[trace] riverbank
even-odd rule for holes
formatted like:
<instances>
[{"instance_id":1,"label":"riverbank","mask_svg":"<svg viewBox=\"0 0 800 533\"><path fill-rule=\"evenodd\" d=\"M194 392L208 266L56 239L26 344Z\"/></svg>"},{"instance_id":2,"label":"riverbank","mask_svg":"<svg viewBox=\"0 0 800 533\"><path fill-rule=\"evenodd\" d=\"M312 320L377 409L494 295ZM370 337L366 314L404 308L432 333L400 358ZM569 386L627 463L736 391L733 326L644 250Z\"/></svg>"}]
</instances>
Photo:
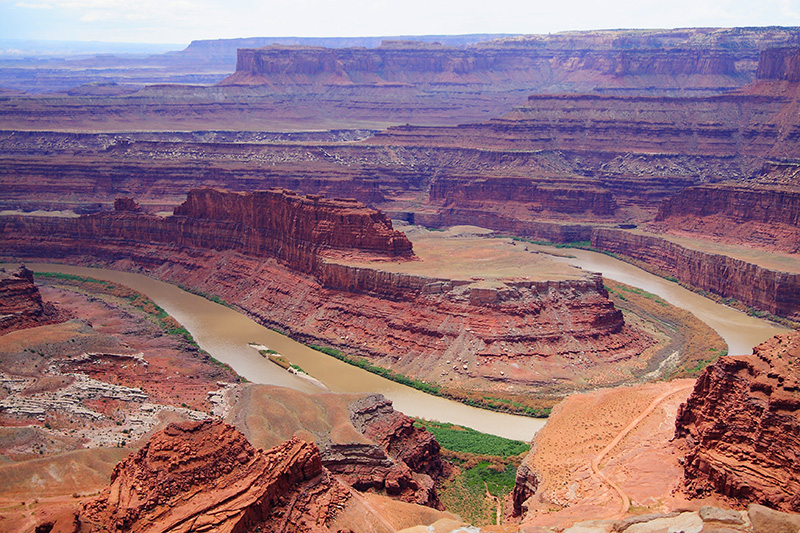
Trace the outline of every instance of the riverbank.
<instances>
[{"instance_id":1,"label":"riverbank","mask_svg":"<svg viewBox=\"0 0 800 533\"><path fill-rule=\"evenodd\" d=\"M313 376L318 377L333 392L380 393L392 400L396 409L412 416L472 427L479 431L526 442L545 424L545 420L519 416L476 408L443 398L435 397L385 379L316 351L253 321L239 312L183 290L175 286L138 274L97 268L50 264L28 263L27 266L36 272L53 271L112 281L125 285L146 295L182 324L193 335L199 346L216 358L227 363L240 375L255 383L273 384L308 392L318 392L319 388L305 380L282 370L259 355L249 344L253 342L267 346L279 352Z\"/></svg>"}]
</instances>

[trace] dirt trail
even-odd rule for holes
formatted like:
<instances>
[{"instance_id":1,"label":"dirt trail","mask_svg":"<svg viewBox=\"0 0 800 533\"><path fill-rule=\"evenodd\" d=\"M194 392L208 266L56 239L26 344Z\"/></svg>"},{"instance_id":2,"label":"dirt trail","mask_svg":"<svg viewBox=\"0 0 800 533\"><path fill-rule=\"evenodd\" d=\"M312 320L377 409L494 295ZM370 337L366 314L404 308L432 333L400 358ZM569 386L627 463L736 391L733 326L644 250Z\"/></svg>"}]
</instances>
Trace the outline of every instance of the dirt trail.
<instances>
[{"instance_id":1,"label":"dirt trail","mask_svg":"<svg viewBox=\"0 0 800 533\"><path fill-rule=\"evenodd\" d=\"M660 404L669 397L673 395L693 387L693 385L676 385L676 386L656 397L639 415L617 434L615 438L592 459L590 463L591 470L595 474L604 482L617 492L622 501L622 505L617 517L621 517L625 515L630 507L630 498L621 488L600 470L600 463L611 450L612 450L655 409Z\"/></svg>"},{"instance_id":2,"label":"dirt trail","mask_svg":"<svg viewBox=\"0 0 800 533\"><path fill-rule=\"evenodd\" d=\"M502 500L498 497L490 493L487 482L484 481L485 488L486 492L485 496L489 499L494 501L496 504L496 525L501 525L503 520L502 519Z\"/></svg>"}]
</instances>

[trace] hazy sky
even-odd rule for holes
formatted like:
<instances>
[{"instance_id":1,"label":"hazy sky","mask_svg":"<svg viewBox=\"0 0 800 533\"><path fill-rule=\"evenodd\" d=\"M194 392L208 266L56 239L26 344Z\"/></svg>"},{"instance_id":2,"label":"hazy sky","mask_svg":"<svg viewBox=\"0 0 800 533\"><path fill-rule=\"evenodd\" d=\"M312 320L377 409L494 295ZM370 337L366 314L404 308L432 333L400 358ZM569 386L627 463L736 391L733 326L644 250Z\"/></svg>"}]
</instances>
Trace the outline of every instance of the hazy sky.
<instances>
[{"instance_id":1,"label":"hazy sky","mask_svg":"<svg viewBox=\"0 0 800 533\"><path fill-rule=\"evenodd\" d=\"M800 0L393 0L355 0L345 1L297 0L0 0L0 38L13 39L92 40L122 42L187 43L195 39L205 39L262 36L355 36L490 33L544 33L568 30L617 28L662 28L712 26L800 26Z\"/></svg>"}]
</instances>

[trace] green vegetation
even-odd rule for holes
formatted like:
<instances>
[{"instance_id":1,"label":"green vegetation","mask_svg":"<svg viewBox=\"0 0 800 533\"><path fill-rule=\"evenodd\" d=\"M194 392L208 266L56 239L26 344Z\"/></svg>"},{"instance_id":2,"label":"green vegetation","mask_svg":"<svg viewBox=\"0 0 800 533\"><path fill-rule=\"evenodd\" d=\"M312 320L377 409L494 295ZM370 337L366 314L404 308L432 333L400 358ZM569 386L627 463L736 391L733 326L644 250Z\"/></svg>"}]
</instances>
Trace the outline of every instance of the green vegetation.
<instances>
[{"instance_id":1,"label":"green vegetation","mask_svg":"<svg viewBox=\"0 0 800 533\"><path fill-rule=\"evenodd\" d=\"M303 370L300 366L292 363L291 365L290 363L290 368L294 370L295 372L304 374L308 375L308 373Z\"/></svg>"},{"instance_id":2,"label":"green vegetation","mask_svg":"<svg viewBox=\"0 0 800 533\"><path fill-rule=\"evenodd\" d=\"M374 365L365 359L361 358L350 357L337 349L333 348L315 345L310 345L311 348L336 358L347 363L401 384L414 388L433 395L441 395L442 390L440 386L435 384L430 384L414 379L392 370Z\"/></svg>"},{"instance_id":3,"label":"green vegetation","mask_svg":"<svg viewBox=\"0 0 800 533\"><path fill-rule=\"evenodd\" d=\"M349 356L337 349L329 347L316 345L308 345L313 349L334 357L342 361L395 382L408 386L432 395L448 398L473 407L496 411L507 412L537 418L545 418L549 416L551 407L534 407L506 398L499 398L487 396L483 396L478 393L442 387L442 386L414 379L396 371L375 365L363 358Z\"/></svg>"},{"instance_id":4,"label":"green vegetation","mask_svg":"<svg viewBox=\"0 0 800 533\"><path fill-rule=\"evenodd\" d=\"M515 236L503 235L497 234L496 238L509 238L515 241L528 243L541 246L547 246L562 249L568 249L568 248L585 250L603 254L615 258L619 259L618 255L614 253L598 249L593 248L590 241L573 241L564 243L560 243L544 240L537 240Z\"/></svg>"},{"instance_id":5,"label":"green vegetation","mask_svg":"<svg viewBox=\"0 0 800 533\"><path fill-rule=\"evenodd\" d=\"M418 420L414 423L419 427L424 427L435 436L442 448L442 455L454 465L453 471L449 478L437 486L437 490L448 511L458 514L477 527L497 523L498 502L502 502L514 488L517 468L529 450L529 444L479 432L473 429L446 423Z\"/></svg>"},{"instance_id":6,"label":"green vegetation","mask_svg":"<svg viewBox=\"0 0 800 533\"><path fill-rule=\"evenodd\" d=\"M662 306L666 307L671 305L656 295L635 287L622 284L616 284L614 288L606 284L605 287L609 294L616 296L623 300L628 300L622 292L632 293L650 300Z\"/></svg>"},{"instance_id":7,"label":"green vegetation","mask_svg":"<svg viewBox=\"0 0 800 533\"><path fill-rule=\"evenodd\" d=\"M528 451L529 447L526 443L480 432L469 428L441 422L418 420L414 423L418 427L425 427L436 439L443 448L448 450L473 454L490 455L505 457L515 456Z\"/></svg>"},{"instance_id":8,"label":"green vegetation","mask_svg":"<svg viewBox=\"0 0 800 533\"><path fill-rule=\"evenodd\" d=\"M485 488L491 495L501 498L513 490L515 484L516 468L510 463L502 470L494 469L489 461L482 461L477 465L469 469L464 472L465 483L469 486L479 488Z\"/></svg>"},{"instance_id":9,"label":"green vegetation","mask_svg":"<svg viewBox=\"0 0 800 533\"><path fill-rule=\"evenodd\" d=\"M187 292L191 293L209 300L213 302L224 306L233 308L233 306L218 296L204 292L204 291L187 286L180 283L174 284L181 289Z\"/></svg>"}]
</instances>

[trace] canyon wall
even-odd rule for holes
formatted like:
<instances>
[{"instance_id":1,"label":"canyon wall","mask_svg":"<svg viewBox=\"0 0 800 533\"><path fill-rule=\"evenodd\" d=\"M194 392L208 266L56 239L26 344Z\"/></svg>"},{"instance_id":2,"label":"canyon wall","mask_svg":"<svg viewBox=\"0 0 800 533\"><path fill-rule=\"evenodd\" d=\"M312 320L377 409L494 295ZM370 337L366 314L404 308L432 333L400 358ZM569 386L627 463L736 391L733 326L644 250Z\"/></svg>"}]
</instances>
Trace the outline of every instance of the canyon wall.
<instances>
[{"instance_id":1,"label":"canyon wall","mask_svg":"<svg viewBox=\"0 0 800 533\"><path fill-rule=\"evenodd\" d=\"M318 90L325 86L381 86L397 84L442 88L460 86L461 90L495 92L517 89L538 92L603 89L633 92L656 92L666 90L717 90L739 86L753 79L759 52L770 46L786 46L800 44L789 28L752 30L700 29L674 30L619 30L563 33L548 35L513 36L456 47L434 42L386 40L376 47L327 48L311 45L286 46L282 43L260 48L244 47L238 50L236 72L219 85L260 85L282 90Z\"/></svg>"},{"instance_id":2,"label":"canyon wall","mask_svg":"<svg viewBox=\"0 0 800 533\"><path fill-rule=\"evenodd\" d=\"M274 190L240 193L211 189L191 190L185 202L175 209L174 216L203 221L215 221L235 224L247 232L252 231L271 238L281 237L318 248L363 251L395 257L409 257L413 255L411 243L403 233L393 230L390 220L381 212L368 208L355 199L328 199L319 195L302 196L287 190ZM269 245L274 254L288 243ZM260 255L264 251L250 250L253 254Z\"/></svg>"},{"instance_id":3,"label":"canyon wall","mask_svg":"<svg viewBox=\"0 0 800 533\"><path fill-rule=\"evenodd\" d=\"M800 274L772 270L732 257L688 248L659 237L618 230L596 228L592 233L591 241L592 247L602 251L618 254L639 261L663 274L671 276L694 287L728 298L734 298L748 306L767 311L775 315L789 318L796 321L800 319Z\"/></svg>"},{"instance_id":4,"label":"canyon wall","mask_svg":"<svg viewBox=\"0 0 800 533\"><path fill-rule=\"evenodd\" d=\"M257 232L253 226L217 218L226 210L206 204L220 193L198 191L173 217L160 217L127 210L72 218L20 216L2 218L3 255L107 265L136 270L216 296L241 308L263 324L281 328L300 340L342 348L349 354L369 357L372 361L419 379L453 382L466 387L482 388L498 382L526 387L557 388L572 382L568 368L580 360L583 370L597 374L594 379L621 379L618 375L602 377L605 364L636 357L651 341L625 326L622 315L609 300L600 275L587 274L579 279L543 280L511 279L485 285L476 280L440 279L381 271L379 261L367 267L345 264L334 258L345 251L312 243L295 236L304 234L290 216L281 218L273 232ZM360 231L384 235L385 258L407 259L407 252L398 254L392 231L365 215ZM314 199L292 203L306 215L305 225L318 216L304 208L329 205ZM234 218L260 225L268 222L254 222L262 212L244 210ZM326 243L325 232L313 231L307 235ZM346 217L338 217L337 231L347 229ZM295 198L283 192L271 192L282 200ZM246 201L239 195L222 196L235 202ZM344 214L354 205L340 202ZM193 218L179 213L193 213L206 218ZM372 258L378 253L372 248L366 251ZM459 358L459 366L444 363ZM346 255L366 252L353 248Z\"/></svg>"},{"instance_id":5,"label":"canyon wall","mask_svg":"<svg viewBox=\"0 0 800 533\"><path fill-rule=\"evenodd\" d=\"M765 50L761 55L756 75L757 79L764 80L783 80L792 82L796 82L800 81L800 48L774 48Z\"/></svg>"},{"instance_id":6,"label":"canyon wall","mask_svg":"<svg viewBox=\"0 0 800 533\"><path fill-rule=\"evenodd\" d=\"M663 203L660 207L655 221L664 221L669 218L691 215L699 217L714 215L722 215L733 224L751 221L769 224L783 224L795 227L800 226L800 190L771 186L767 184L748 184L728 184L717 186L699 186L686 189Z\"/></svg>"},{"instance_id":7,"label":"canyon wall","mask_svg":"<svg viewBox=\"0 0 800 533\"><path fill-rule=\"evenodd\" d=\"M689 187L661 204L654 222L650 226L654 231L683 235L701 236L707 239L738 245L744 243L761 249L792 253L800 252L800 167L794 162L772 162L766 164L758 176L747 182L725 182L717 184Z\"/></svg>"},{"instance_id":8,"label":"canyon wall","mask_svg":"<svg viewBox=\"0 0 800 533\"><path fill-rule=\"evenodd\" d=\"M45 324L57 320L59 314L52 305L44 303L38 288L34 283L33 272L22 265L14 271L10 271L0 268L0 335L16 330Z\"/></svg>"},{"instance_id":9,"label":"canyon wall","mask_svg":"<svg viewBox=\"0 0 800 533\"><path fill-rule=\"evenodd\" d=\"M676 436L686 438L689 448L684 465L687 492L700 497L712 490L725 495L743 504L755 502L786 511L800 512L800 468L795 454L800 444L797 429L800 418L800 388L797 380L800 349L800 334L793 332L777 336L756 347L750 356L723 357L706 369L697 381L691 396L681 407L676 423Z\"/></svg>"},{"instance_id":10,"label":"canyon wall","mask_svg":"<svg viewBox=\"0 0 800 533\"><path fill-rule=\"evenodd\" d=\"M545 211L554 213L579 214L592 213L598 216L610 216L614 214L616 206L612 193L590 183L586 187L577 180L540 180L516 178L492 178L440 176L431 183L429 198L432 204L447 207L455 206L462 209L477 205L519 203L527 211L538 213Z\"/></svg>"},{"instance_id":11,"label":"canyon wall","mask_svg":"<svg viewBox=\"0 0 800 533\"><path fill-rule=\"evenodd\" d=\"M320 268L320 251L345 251L352 254L363 253L378 257L400 259L413 257L411 243L404 234L392 229L391 223L386 216L353 200L330 200L317 195L303 197L291 191L276 189L251 193L238 193L213 189L191 190L185 202L176 208L173 217L160 217L141 213L136 202L117 199L114 211L92 214L73 219L55 217L39 220L40 230L51 238L73 238L80 242L77 253L92 250L99 238L105 244L115 243L119 247L131 246L137 243L158 243L190 248L217 250L231 250L258 257L274 257L302 272L311 273ZM6 232L13 233L14 229L7 227Z\"/></svg>"}]
</instances>

